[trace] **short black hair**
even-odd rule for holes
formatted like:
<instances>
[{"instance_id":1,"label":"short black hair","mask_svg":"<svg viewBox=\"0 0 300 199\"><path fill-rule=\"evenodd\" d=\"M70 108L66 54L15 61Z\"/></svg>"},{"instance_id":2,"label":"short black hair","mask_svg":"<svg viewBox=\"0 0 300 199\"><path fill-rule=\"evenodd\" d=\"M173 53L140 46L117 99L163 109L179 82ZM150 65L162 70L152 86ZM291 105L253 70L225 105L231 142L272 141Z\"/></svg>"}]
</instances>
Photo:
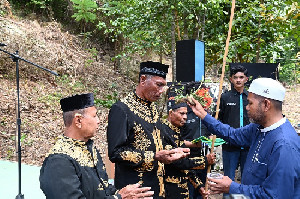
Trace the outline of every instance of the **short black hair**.
<instances>
[{"instance_id":1,"label":"short black hair","mask_svg":"<svg viewBox=\"0 0 300 199\"><path fill-rule=\"evenodd\" d=\"M244 66L240 65L236 65L236 66L231 67L230 72L230 77L231 77L237 73L240 72L244 73L244 75L248 77L248 71Z\"/></svg>"},{"instance_id":2,"label":"short black hair","mask_svg":"<svg viewBox=\"0 0 300 199\"><path fill-rule=\"evenodd\" d=\"M150 79L155 75L145 74L139 74L139 78L138 83L140 83L140 79L142 75L146 76L146 79Z\"/></svg>"},{"instance_id":3,"label":"short black hair","mask_svg":"<svg viewBox=\"0 0 300 199\"><path fill-rule=\"evenodd\" d=\"M260 104L261 103L266 99L270 100L270 101L273 105L276 110L278 111L282 111L283 102L276 100L268 98L255 94L254 93L254 98L258 100Z\"/></svg>"},{"instance_id":4,"label":"short black hair","mask_svg":"<svg viewBox=\"0 0 300 199\"><path fill-rule=\"evenodd\" d=\"M273 103L275 109L279 111L282 111L282 108L283 102L277 100L271 99L270 99Z\"/></svg>"},{"instance_id":5,"label":"short black hair","mask_svg":"<svg viewBox=\"0 0 300 199\"><path fill-rule=\"evenodd\" d=\"M73 119L76 113L78 113L84 115L85 113L85 109L80 109L71 111L65 112L63 112L63 120L66 127L67 127L71 126Z\"/></svg>"}]
</instances>

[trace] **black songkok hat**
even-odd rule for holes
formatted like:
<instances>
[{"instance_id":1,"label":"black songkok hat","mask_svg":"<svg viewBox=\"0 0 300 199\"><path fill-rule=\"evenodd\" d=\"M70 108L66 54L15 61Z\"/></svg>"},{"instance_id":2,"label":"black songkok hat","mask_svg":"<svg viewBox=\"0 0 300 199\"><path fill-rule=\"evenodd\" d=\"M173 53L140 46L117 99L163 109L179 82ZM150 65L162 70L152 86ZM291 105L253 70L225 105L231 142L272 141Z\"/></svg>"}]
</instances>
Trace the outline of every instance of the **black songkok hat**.
<instances>
[{"instance_id":1,"label":"black songkok hat","mask_svg":"<svg viewBox=\"0 0 300 199\"><path fill-rule=\"evenodd\" d=\"M167 111L169 112L170 109L175 110L182 107L187 107L187 104L184 102L176 103L175 100L169 100L167 106Z\"/></svg>"},{"instance_id":2,"label":"black songkok hat","mask_svg":"<svg viewBox=\"0 0 300 199\"><path fill-rule=\"evenodd\" d=\"M93 93L89 93L85 94L75 95L73 96L61 99L60 102L61 108L63 112L65 112L77 110L87 108L93 106L94 106L94 98Z\"/></svg>"},{"instance_id":3,"label":"black songkok hat","mask_svg":"<svg viewBox=\"0 0 300 199\"><path fill-rule=\"evenodd\" d=\"M165 78L166 78L166 73L167 75L169 66L158 62L146 61L148 62L141 62L140 65L140 75L143 74L148 74L158 76Z\"/></svg>"}]
</instances>

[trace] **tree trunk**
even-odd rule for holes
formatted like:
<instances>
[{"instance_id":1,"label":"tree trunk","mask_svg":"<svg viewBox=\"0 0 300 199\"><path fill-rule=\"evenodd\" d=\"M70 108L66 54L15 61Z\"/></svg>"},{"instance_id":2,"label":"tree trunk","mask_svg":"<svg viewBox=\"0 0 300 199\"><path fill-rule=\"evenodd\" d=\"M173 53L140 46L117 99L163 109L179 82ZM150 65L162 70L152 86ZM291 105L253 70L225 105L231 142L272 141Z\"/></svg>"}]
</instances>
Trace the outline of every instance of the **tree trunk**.
<instances>
[{"instance_id":1,"label":"tree trunk","mask_svg":"<svg viewBox=\"0 0 300 199\"><path fill-rule=\"evenodd\" d=\"M258 39L256 47L256 63L259 63L260 53L260 37L261 37L259 33L257 40ZM259 23L260 25L260 22Z\"/></svg>"},{"instance_id":2,"label":"tree trunk","mask_svg":"<svg viewBox=\"0 0 300 199\"><path fill-rule=\"evenodd\" d=\"M260 55L260 46L261 40L260 42L261 37L260 32L257 37L256 53L256 63L259 63ZM261 22L261 18L259 18L258 24L258 28L260 31ZM263 4L264 3L263 0L260 0L260 4Z\"/></svg>"},{"instance_id":3,"label":"tree trunk","mask_svg":"<svg viewBox=\"0 0 300 199\"><path fill-rule=\"evenodd\" d=\"M172 36L171 47L172 63L172 80L173 82L176 81L176 56L175 52L176 44L175 31L176 31L175 29L176 13L174 13L173 18L171 29L171 38Z\"/></svg>"},{"instance_id":4,"label":"tree trunk","mask_svg":"<svg viewBox=\"0 0 300 199\"><path fill-rule=\"evenodd\" d=\"M189 39L188 36L188 23L186 22L187 20L186 19L188 15L189 14L184 13L186 14L183 14L183 18L184 20L183 21L184 23L183 27L184 25L183 30L183 39L185 40Z\"/></svg>"},{"instance_id":5,"label":"tree trunk","mask_svg":"<svg viewBox=\"0 0 300 199\"><path fill-rule=\"evenodd\" d=\"M175 18L174 19L174 24L176 20L176 26L177 30L178 40L182 40L181 39L180 29L178 21L177 10L175 10L174 13Z\"/></svg>"},{"instance_id":6,"label":"tree trunk","mask_svg":"<svg viewBox=\"0 0 300 199\"><path fill-rule=\"evenodd\" d=\"M161 45L160 48L160 63L162 63L163 53L163 45Z\"/></svg>"},{"instance_id":7,"label":"tree trunk","mask_svg":"<svg viewBox=\"0 0 300 199\"><path fill-rule=\"evenodd\" d=\"M201 39L203 42L204 38L205 29L205 25L206 17L205 19L206 15L206 8L204 11L202 23L201 28L202 33L201 35Z\"/></svg>"}]
</instances>

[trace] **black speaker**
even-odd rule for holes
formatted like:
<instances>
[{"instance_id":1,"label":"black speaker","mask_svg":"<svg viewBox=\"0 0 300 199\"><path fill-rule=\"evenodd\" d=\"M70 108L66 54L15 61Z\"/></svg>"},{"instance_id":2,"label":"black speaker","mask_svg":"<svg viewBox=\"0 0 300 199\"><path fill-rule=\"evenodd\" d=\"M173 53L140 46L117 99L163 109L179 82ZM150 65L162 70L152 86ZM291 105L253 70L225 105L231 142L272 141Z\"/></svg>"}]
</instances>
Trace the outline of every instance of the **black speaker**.
<instances>
[{"instance_id":1,"label":"black speaker","mask_svg":"<svg viewBox=\"0 0 300 199\"><path fill-rule=\"evenodd\" d=\"M277 68L278 67L278 63L230 63L229 65L231 69L234 66L241 65L245 67L248 71L248 75L249 79L245 85L247 87L249 87L252 81L257 78L261 77L265 77L270 78L277 80L279 79L279 76Z\"/></svg>"},{"instance_id":2,"label":"black speaker","mask_svg":"<svg viewBox=\"0 0 300 199\"><path fill-rule=\"evenodd\" d=\"M177 41L176 44L176 79L179 83L180 82L203 81L205 76L204 69L205 59L204 54L205 56L205 47L204 42L199 41L194 39L192 40L185 40Z\"/></svg>"}]
</instances>

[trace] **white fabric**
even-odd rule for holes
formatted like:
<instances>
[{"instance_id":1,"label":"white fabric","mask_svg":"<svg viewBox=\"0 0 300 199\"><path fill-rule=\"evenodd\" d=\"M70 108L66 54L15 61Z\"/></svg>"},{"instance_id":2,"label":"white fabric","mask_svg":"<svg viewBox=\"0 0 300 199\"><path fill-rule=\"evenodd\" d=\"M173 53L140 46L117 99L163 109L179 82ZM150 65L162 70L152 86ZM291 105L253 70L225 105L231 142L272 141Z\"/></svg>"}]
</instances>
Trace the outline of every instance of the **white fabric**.
<instances>
[{"instance_id":1,"label":"white fabric","mask_svg":"<svg viewBox=\"0 0 300 199\"><path fill-rule=\"evenodd\" d=\"M277 128L286 122L286 118L284 116L282 119L275 123L270 126L260 130L262 131L260 132L267 132L273 130Z\"/></svg>"},{"instance_id":2,"label":"white fabric","mask_svg":"<svg viewBox=\"0 0 300 199\"><path fill-rule=\"evenodd\" d=\"M277 100L282 102L284 100L285 92L285 88L277 81L273 79L269 78L258 78L254 80L253 80L249 88L248 92L250 92L267 98Z\"/></svg>"}]
</instances>

